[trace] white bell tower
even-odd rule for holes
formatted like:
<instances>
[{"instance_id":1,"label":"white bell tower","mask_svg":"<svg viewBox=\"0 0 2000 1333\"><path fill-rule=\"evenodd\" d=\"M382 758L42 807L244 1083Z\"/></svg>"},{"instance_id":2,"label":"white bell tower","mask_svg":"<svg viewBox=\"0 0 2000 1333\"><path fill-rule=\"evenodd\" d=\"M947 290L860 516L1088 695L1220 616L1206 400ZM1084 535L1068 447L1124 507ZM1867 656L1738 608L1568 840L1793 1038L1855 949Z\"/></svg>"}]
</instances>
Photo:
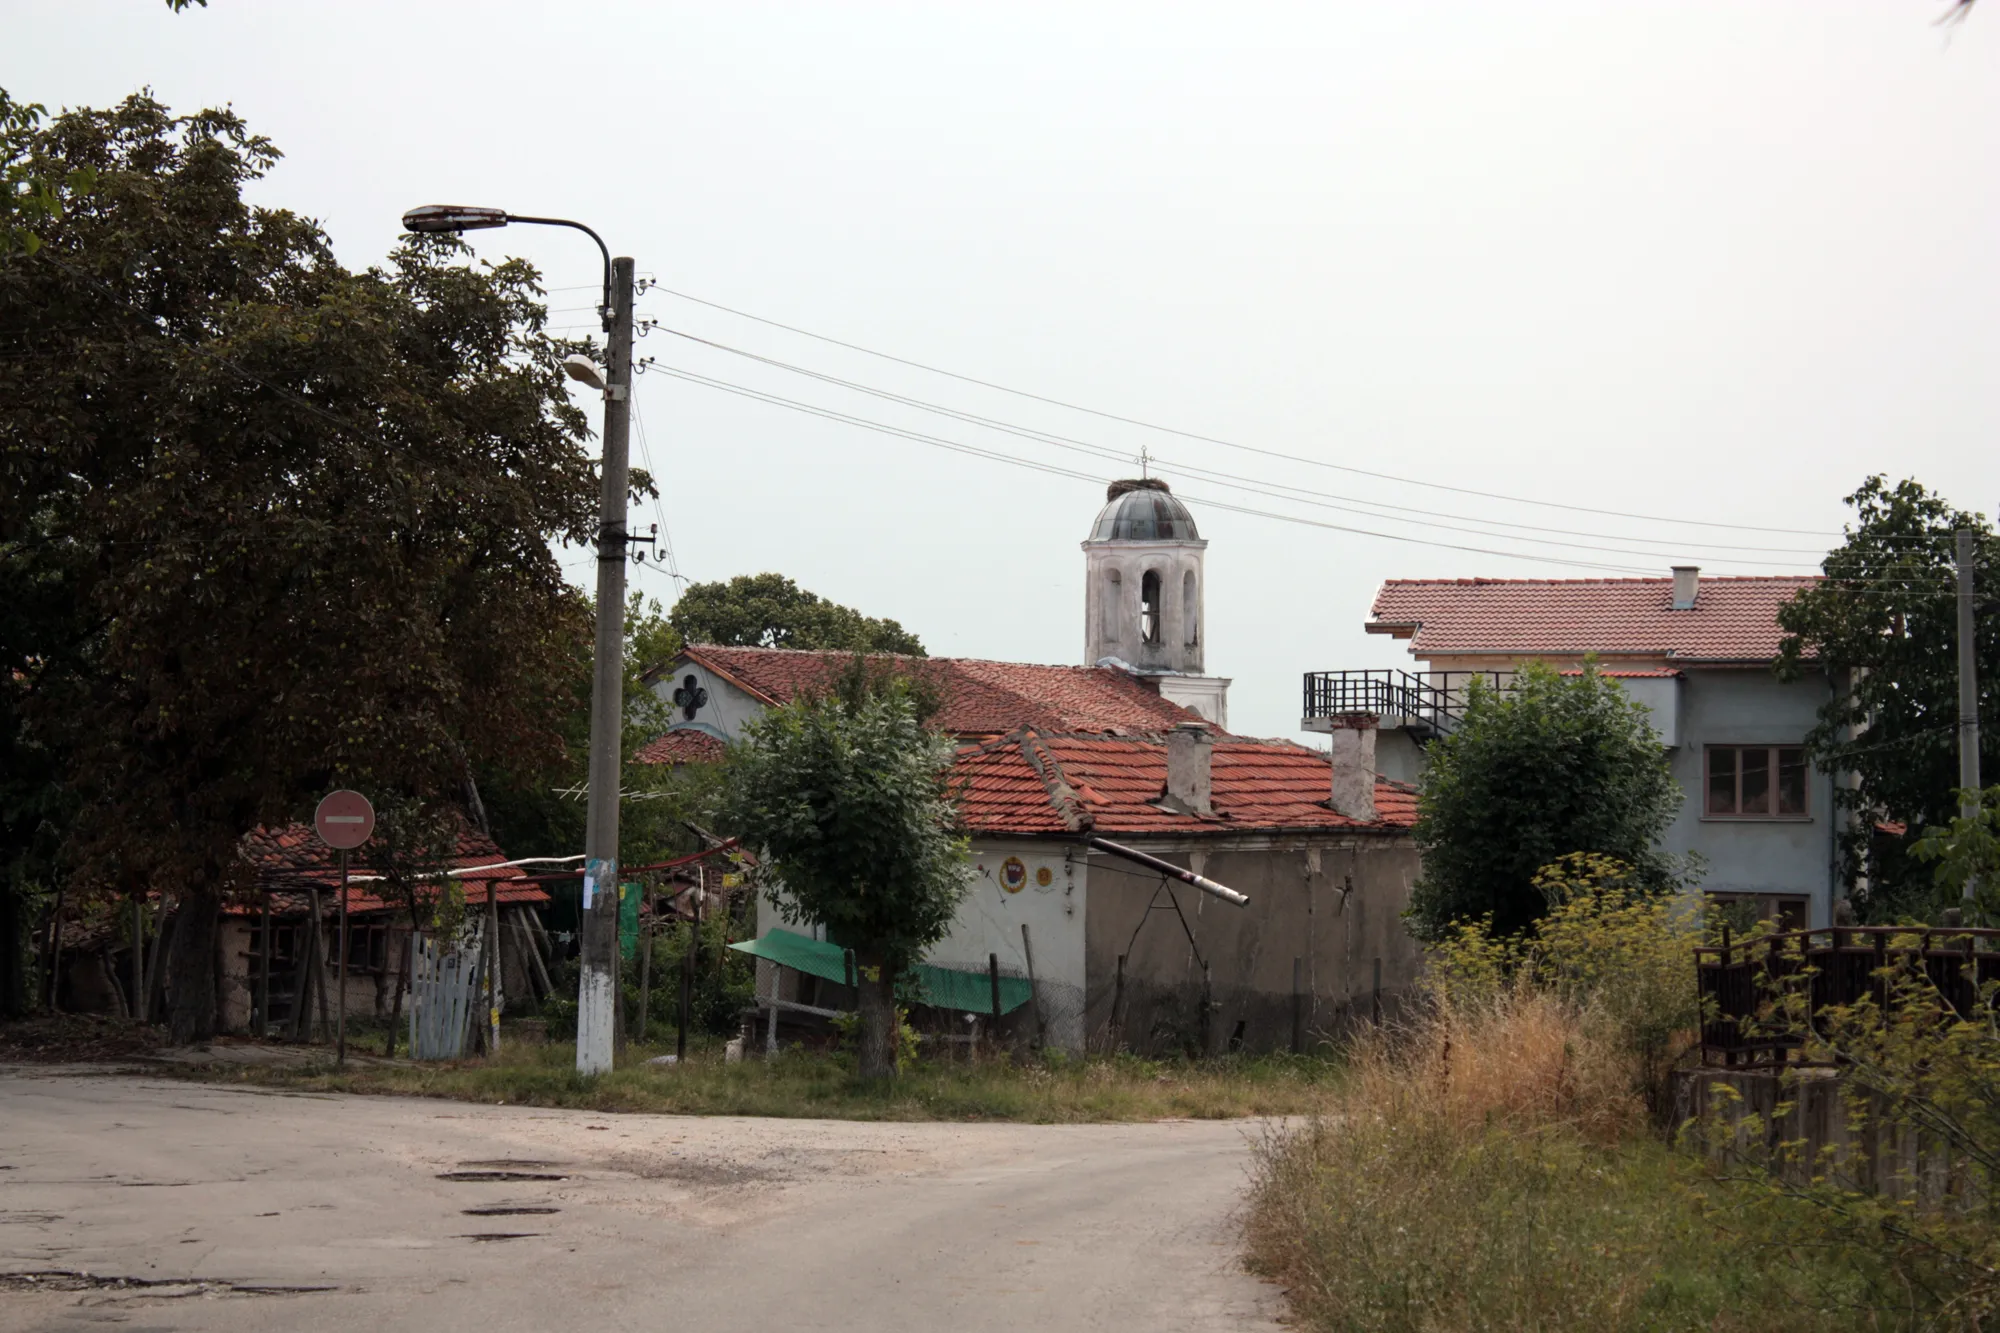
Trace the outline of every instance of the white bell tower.
<instances>
[{"instance_id":1,"label":"white bell tower","mask_svg":"<svg viewBox=\"0 0 2000 1333\"><path fill-rule=\"evenodd\" d=\"M1090 537L1081 544L1086 558L1086 662L1093 665L1119 665L1157 685L1162 696L1191 709L1219 727L1226 727L1227 679L1204 676L1205 623L1205 540L1200 538L1191 515L1162 480L1147 478L1112 482Z\"/></svg>"}]
</instances>

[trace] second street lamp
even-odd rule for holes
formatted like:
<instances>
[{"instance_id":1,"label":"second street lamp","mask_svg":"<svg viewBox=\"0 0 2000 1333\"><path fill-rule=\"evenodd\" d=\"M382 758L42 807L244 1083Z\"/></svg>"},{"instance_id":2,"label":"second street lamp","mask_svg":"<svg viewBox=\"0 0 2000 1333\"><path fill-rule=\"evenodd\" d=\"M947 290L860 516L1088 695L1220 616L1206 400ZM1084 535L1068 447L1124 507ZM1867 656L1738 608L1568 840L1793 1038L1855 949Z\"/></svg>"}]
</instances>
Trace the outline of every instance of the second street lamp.
<instances>
[{"instance_id":1,"label":"second street lamp","mask_svg":"<svg viewBox=\"0 0 2000 1333\"><path fill-rule=\"evenodd\" d=\"M600 527L597 538L596 626L588 775L588 804L580 945L580 972L576 1069L585 1075L609 1072L613 1063L618 962L619 806L623 709L623 622L629 479L630 390L632 370L634 261L629 257L613 258L595 230L566 219L514 215L499 209L450 205L430 205L410 210L402 220L407 230L422 233L451 233L516 224L563 226L590 234L604 256L604 294L600 310L607 335L607 361L601 379L579 373L584 367L564 363L571 377L605 390Z\"/></svg>"}]
</instances>

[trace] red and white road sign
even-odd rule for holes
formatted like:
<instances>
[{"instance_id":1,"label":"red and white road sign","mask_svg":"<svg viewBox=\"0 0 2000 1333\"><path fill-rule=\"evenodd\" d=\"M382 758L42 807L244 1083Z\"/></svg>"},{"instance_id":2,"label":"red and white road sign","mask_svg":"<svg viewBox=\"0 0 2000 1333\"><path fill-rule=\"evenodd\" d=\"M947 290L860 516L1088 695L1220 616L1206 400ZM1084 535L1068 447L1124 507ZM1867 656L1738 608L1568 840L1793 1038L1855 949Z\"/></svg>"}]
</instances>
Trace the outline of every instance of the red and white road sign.
<instances>
[{"instance_id":1,"label":"red and white road sign","mask_svg":"<svg viewBox=\"0 0 2000 1333\"><path fill-rule=\"evenodd\" d=\"M314 824L320 840L331 848L344 850L359 847L371 837L375 822L375 814L369 801L360 793L345 789L331 792L321 800L315 812Z\"/></svg>"}]
</instances>

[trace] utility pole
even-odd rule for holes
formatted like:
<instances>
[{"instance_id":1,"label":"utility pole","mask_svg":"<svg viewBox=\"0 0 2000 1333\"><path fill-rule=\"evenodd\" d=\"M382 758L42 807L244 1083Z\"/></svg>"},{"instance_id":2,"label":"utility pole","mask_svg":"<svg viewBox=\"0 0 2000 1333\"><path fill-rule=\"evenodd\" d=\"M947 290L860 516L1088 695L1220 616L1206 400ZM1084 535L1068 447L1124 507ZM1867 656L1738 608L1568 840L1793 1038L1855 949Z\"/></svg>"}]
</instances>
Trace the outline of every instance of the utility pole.
<instances>
[{"instance_id":1,"label":"utility pole","mask_svg":"<svg viewBox=\"0 0 2000 1333\"><path fill-rule=\"evenodd\" d=\"M580 936L580 979L576 1070L581 1074L610 1072L616 1039L615 1002L618 978L619 828L623 707L623 618L626 582L630 401L632 371L634 262L629 256L612 259L606 318L608 335L596 608L595 667L591 713L584 897Z\"/></svg>"},{"instance_id":2,"label":"utility pole","mask_svg":"<svg viewBox=\"0 0 2000 1333\"><path fill-rule=\"evenodd\" d=\"M1974 592L1975 534L1967 528L1956 531L1956 586L1957 602L1959 787L1975 795L1975 803L1960 805L1960 817L1970 819L1978 813L1976 793L1981 790ZM1963 889L1963 898L1973 900L1976 891L1975 877L1968 876Z\"/></svg>"}]
</instances>

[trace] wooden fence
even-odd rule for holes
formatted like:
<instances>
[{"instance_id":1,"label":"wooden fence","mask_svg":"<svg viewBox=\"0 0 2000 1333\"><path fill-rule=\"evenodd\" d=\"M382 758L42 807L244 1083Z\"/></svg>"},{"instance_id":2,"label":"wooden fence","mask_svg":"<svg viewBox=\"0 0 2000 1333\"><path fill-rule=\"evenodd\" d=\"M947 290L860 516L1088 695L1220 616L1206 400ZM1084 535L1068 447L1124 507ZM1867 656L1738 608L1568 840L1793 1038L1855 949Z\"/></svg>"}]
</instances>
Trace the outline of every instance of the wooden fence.
<instances>
[{"instance_id":1,"label":"wooden fence","mask_svg":"<svg viewBox=\"0 0 2000 1333\"><path fill-rule=\"evenodd\" d=\"M1780 995L1795 994L1803 999L1806 1023L1813 1023L1822 1011L1870 998L1886 1008L1892 994L1889 980L1891 967L1920 965L1943 1000L1962 1016L1970 1016L1981 1002L1981 986L2000 981L2000 930L1962 927L1834 927L1776 932L1733 942L1725 926L1719 944L1696 949L1697 985L1703 1002L1702 1063L1727 1067L1774 1066L1800 1062L1805 1034L1756 1020Z\"/></svg>"}]
</instances>

